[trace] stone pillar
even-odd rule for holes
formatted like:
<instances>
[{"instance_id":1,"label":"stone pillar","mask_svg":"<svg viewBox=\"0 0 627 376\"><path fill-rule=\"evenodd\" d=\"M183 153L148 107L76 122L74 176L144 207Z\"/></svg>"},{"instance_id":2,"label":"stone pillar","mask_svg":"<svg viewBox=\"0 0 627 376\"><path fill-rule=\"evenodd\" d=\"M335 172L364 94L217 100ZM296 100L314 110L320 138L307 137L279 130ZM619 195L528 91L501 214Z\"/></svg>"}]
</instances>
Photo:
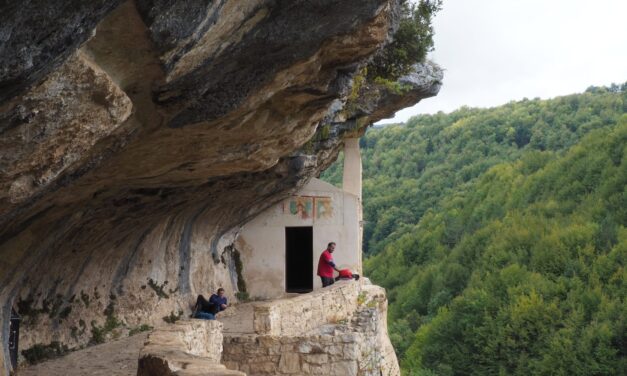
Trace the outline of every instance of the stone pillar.
<instances>
[{"instance_id":1,"label":"stone pillar","mask_svg":"<svg viewBox=\"0 0 627 376\"><path fill-rule=\"evenodd\" d=\"M345 191L355 195L361 200L362 194L362 164L359 143L359 138L348 138L344 140L344 157L343 180L343 188Z\"/></svg>"},{"instance_id":2,"label":"stone pillar","mask_svg":"<svg viewBox=\"0 0 627 376\"><path fill-rule=\"evenodd\" d=\"M358 247L356 251L359 255L358 270L355 272L362 274L362 253L363 249L362 245L363 233L362 193L362 165L359 142L359 138L348 138L344 140L344 157L343 180L343 190L358 197L358 211L357 216L359 225L358 242Z\"/></svg>"}]
</instances>

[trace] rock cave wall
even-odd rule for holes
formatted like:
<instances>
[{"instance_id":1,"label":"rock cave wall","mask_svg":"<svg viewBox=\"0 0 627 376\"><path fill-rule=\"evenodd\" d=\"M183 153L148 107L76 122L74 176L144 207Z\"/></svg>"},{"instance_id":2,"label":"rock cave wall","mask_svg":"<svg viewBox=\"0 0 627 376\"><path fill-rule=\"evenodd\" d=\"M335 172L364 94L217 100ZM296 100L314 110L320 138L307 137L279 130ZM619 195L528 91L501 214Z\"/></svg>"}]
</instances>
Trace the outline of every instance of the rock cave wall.
<instances>
[{"instance_id":1,"label":"rock cave wall","mask_svg":"<svg viewBox=\"0 0 627 376\"><path fill-rule=\"evenodd\" d=\"M10 370L7 348L10 310L15 306L23 318L20 342L21 349L57 341L70 349L120 336L143 324L156 325L166 317L188 314L193 297L224 285L230 293L238 290L237 253L231 245L240 226L261 211L288 196L329 165L340 151L343 136L361 134L367 125L438 91L443 73L431 63L417 66L415 76L405 78L411 89L401 95L375 85L363 85L350 107L345 104L358 69L389 40L397 25L399 8L397 0L316 0L186 1L148 0L124 1L33 0L0 5L0 256L0 335L2 339L0 370Z\"/></svg>"}]
</instances>

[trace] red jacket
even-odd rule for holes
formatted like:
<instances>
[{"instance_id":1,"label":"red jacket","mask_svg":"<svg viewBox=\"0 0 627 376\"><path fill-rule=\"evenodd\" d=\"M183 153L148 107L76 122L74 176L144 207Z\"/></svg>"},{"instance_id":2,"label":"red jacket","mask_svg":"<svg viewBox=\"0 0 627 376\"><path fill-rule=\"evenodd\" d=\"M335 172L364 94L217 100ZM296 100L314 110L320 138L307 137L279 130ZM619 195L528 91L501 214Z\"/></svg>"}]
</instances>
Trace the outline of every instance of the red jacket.
<instances>
[{"instance_id":1,"label":"red jacket","mask_svg":"<svg viewBox=\"0 0 627 376\"><path fill-rule=\"evenodd\" d=\"M317 275L322 277L333 278L333 273L335 265L331 253L327 250L322 252L320 257L318 266Z\"/></svg>"}]
</instances>

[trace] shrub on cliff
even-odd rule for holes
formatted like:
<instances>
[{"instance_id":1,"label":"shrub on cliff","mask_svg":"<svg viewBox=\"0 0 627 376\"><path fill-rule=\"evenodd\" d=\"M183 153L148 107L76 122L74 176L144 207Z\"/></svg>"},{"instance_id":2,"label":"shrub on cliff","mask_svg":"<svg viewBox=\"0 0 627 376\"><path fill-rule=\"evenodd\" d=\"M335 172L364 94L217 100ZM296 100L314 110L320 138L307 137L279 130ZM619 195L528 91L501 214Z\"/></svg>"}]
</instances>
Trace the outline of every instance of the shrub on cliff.
<instances>
[{"instance_id":1,"label":"shrub on cliff","mask_svg":"<svg viewBox=\"0 0 627 376\"><path fill-rule=\"evenodd\" d=\"M394 81L404 74L409 73L413 64L424 61L426 54L433 49L433 34L432 19L436 12L441 9L442 0L421 0L417 3L407 0L403 0L401 6L401 20L392 42L382 49L380 53L375 56L369 65L367 70L369 79L381 78Z\"/></svg>"}]
</instances>

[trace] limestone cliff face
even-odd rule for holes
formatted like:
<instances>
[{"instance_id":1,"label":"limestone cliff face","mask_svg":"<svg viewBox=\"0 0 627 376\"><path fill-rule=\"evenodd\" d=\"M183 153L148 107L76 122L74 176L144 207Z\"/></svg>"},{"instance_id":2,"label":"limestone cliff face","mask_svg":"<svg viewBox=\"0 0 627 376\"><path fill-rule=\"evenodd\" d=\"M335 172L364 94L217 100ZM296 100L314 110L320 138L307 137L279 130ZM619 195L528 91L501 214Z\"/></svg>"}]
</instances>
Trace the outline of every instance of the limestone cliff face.
<instances>
[{"instance_id":1,"label":"limestone cliff face","mask_svg":"<svg viewBox=\"0 0 627 376\"><path fill-rule=\"evenodd\" d=\"M9 369L7 342L11 306L17 307L22 315L21 349L55 340L72 347L122 334L136 325L161 323L164 316L189 312L190 296L224 285L231 291L237 291L236 257L231 246L240 224L292 193L333 161L345 135L363 131L367 124L438 92L442 72L430 65L416 67L417 79L408 91L414 97L400 96L375 87L377 94L348 109L345 105L356 72L390 37L397 24L397 0L319 0L181 1L151 0L121 1L36 0L0 5L0 283L1 333L0 369Z\"/></svg>"}]
</instances>

